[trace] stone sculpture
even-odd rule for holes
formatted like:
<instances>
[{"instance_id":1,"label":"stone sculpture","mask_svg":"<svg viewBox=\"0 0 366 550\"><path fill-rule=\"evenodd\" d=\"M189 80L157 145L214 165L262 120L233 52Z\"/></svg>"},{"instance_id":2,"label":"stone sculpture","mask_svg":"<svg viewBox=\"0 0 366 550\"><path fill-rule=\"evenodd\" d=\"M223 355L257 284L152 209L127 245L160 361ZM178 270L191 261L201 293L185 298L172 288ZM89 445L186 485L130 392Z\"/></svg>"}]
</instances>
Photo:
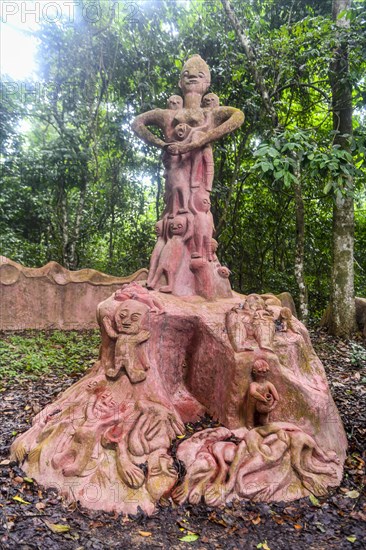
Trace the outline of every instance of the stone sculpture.
<instances>
[{"instance_id":1,"label":"stone sculpture","mask_svg":"<svg viewBox=\"0 0 366 550\"><path fill-rule=\"evenodd\" d=\"M11 448L12 458L19 461L26 472L43 485L57 487L68 501L78 501L87 508L134 514L140 508L150 515L161 497L171 497L178 503L197 504L202 498L210 507L243 498L259 501L293 500L309 494L324 495L327 489L340 483L346 448L345 433L328 388L324 370L312 347L307 330L275 296L252 294L245 296L232 292L229 281L230 270L219 263L210 206L213 172L211 143L240 126L243 121L243 113L231 107L220 107L216 94L206 94L210 80L209 68L199 56L193 56L184 64L179 83L184 97L169 96L168 109L158 109L139 115L133 125L136 133L147 142L162 149L165 174L165 211L156 225L157 241L151 257L147 287L130 280L97 306L97 320L102 334L99 359L86 375L36 416L30 429L15 440ZM219 421L220 427L186 435L184 423L195 421L205 412ZM150 124L161 129L163 139L149 131ZM185 476L178 477L179 461L184 464ZM176 459L172 452L172 442L178 437Z\"/></svg>"},{"instance_id":2,"label":"stone sculpture","mask_svg":"<svg viewBox=\"0 0 366 550\"><path fill-rule=\"evenodd\" d=\"M171 96L168 101L168 109L156 109L140 115L134 121L132 127L139 137L150 144L163 149L163 162L165 169L165 216L172 218L183 215L193 217L193 228L191 233L187 228L185 240L180 241L183 246L167 246L172 236L168 231L165 235L166 244L156 263L156 253L151 269L155 274L149 273L149 281L153 289L159 286L160 292L171 292L177 295L188 295L197 294L213 298L220 294L220 285L214 285L215 275L213 265L207 266L206 262L211 262L211 241L214 229L212 216L210 212L210 196L214 174L214 167L211 143L239 127L245 119L242 112L232 107L219 106L219 100L216 94L206 94L210 83L210 72L206 63L197 55L190 58L183 67L179 83L184 98L181 103L178 96ZM209 296L202 288L198 272L205 268L205 286L212 289ZM156 126L162 131L164 140L149 131L148 126ZM190 256L203 259L200 264L190 262ZM173 277L167 266L175 265ZM225 298L228 292L224 290L221 294ZM162 247L158 240L157 251Z\"/></svg>"},{"instance_id":3,"label":"stone sculpture","mask_svg":"<svg viewBox=\"0 0 366 550\"><path fill-rule=\"evenodd\" d=\"M266 380L269 369L269 364L263 359L257 359L254 363L252 370L252 377L254 381L250 383L247 399L246 408L246 428L251 429L257 426L263 426L269 423L269 413L276 407L279 397L275 386L270 382Z\"/></svg>"}]
</instances>

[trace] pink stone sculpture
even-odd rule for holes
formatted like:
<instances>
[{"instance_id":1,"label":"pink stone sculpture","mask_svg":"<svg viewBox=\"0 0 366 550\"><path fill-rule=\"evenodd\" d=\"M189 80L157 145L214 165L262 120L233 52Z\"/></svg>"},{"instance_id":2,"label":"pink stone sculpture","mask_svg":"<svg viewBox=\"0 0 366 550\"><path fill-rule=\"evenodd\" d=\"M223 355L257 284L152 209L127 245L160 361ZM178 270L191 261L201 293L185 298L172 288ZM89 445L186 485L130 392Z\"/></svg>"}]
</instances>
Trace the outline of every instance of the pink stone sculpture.
<instances>
[{"instance_id":1,"label":"pink stone sculpture","mask_svg":"<svg viewBox=\"0 0 366 550\"><path fill-rule=\"evenodd\" d=\"M250 383L247 397L246 408L246 426L249 430L257 426L263 426L269 423L269 414L276 406L279 400L279 396L275 387L272 383L266 380L269 369L268 363L263 359L258 359L253 363L252 374L253 382Z\"/></svg>"},{"instance_id":2,"label":"pink stone sculpture","mask_svg":"<svg viewBox=\"0 0 366 550\"><path fill-rule=\"evenodd\" d=\"M11 457L21 463L26 473L45 486L57 487L67 501L78 501L86 508L128 514L142 510L151 515L162 497L195 504L202 500L212 507L237 499L250 499L254 501L290 501L310 494L325 495L328 488L340 484L347 445L344 429L330 393L323 366L313 350L307 330L281 301L272 294L243 296L232 292L228 278L231 271L219 263L210 210L211 175L209 165L212 152L210 143L242 124L243 114L230 107L220 107L217 96L206 93L210 79L208 67L199 56L193 56L183 67L179 84L185 97L170 96L167 109L158 109L139 116L134 123L134 130L146 141L163 149L166 182L164 214L156 224L157 241L151 257L147 288L135 281L123 285L97 306L97 319L101 333L101 346L98 360L82 379L68 389L34 418L32 427L16 439L11 448ZM184 423L197 421L206 412L220 424L217 428L186 434ZM158 126L163 133L164 140L149 132L148 125ZM181 477L182 468L178 461L184 463L185 475ZM171 448L175 439L176 456Z\"/></svg>"},{"instance_id":3,"label":"pink stone sculpture","mask_svg":"<svg viewBox=\"0 0 366 550\"><path fill-rule=\"evenodd\" d=\"M138 136L146 142L163 150L163 157L165 184L164 200L165 204L164 216L173 219L178 216L191 214L193 218L193 228L189 238L180 241L183 246L167 246L172 236L168 229L163 238L163 231L159 229L158 241L150 267L149 282L151 288L159 288L161 292L170 292L179 296L199 295L209 299L228 296L228 286L221 284L219 277L227 278L228 272L217 273L211 262L211 241L214 229L213 220L210 211L210 196L214 175L214 167L211 143L238 128L244 122L244 115L239 109L219 105L219 97L215 94L206 94L211 80L208 65L196 54L184 63L179 82L184 97L172 96L168 99L168 109L157 109L141 114L134 120L132 127ZM162 131L162 139L149 130L149 126L156 126ZM202 262L190 262L190 255L194 258L202 258ZM162 246L162 239L166 240L166 246ZM158 255L160 267L156 267ZM173 273L170 267L174 264Z\"/></svg>"}]
</instances>

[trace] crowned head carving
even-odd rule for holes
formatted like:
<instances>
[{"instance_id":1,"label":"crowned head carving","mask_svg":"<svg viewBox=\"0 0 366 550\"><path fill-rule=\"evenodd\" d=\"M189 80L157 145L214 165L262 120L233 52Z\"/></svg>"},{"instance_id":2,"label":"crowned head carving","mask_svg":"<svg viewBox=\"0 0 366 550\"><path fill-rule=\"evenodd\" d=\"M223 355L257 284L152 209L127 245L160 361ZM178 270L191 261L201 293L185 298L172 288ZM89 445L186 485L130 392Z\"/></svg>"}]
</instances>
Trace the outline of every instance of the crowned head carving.
<instances>
[{"instance_id":1,"label":"crowned head carving","mask_svg":"<svg viewBox=\"0 0 366 550\"><path fill-rule=\"evenodd\" d=\"M179 82L179 86L182 90L183 94L190 93L197 93L203 95L209 88L211 81L210 69L204 60L197 54L189 58L185 63L182 69Z\"/></svg>"},{"instance_id":2,"label":"crowned head carving","mask_svg":"<svg viewBox=\"0 0 366 550\"><path fill-rule=\"evenodd\" d=\"M270 369L268 364L265 360L261 359L259 359L254 362L252 369L252 376L254 380L266 378L268 373Z\"/></svg>"}]
</instances>

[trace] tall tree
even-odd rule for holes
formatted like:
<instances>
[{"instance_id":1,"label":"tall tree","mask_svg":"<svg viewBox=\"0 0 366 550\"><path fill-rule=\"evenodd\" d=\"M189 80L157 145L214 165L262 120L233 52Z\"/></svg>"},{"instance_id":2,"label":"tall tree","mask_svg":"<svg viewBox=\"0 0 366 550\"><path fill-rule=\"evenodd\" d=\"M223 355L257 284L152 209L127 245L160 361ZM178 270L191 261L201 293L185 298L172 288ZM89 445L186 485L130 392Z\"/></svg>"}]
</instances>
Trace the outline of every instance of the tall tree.
<instances>
[{"instance_id":1,"label":"tall tree","mask_svg":"<svg viewBox=\"0 0 366 550\"><path fill-rule=\"evenodd\" d=\"M341 177L341 186L336 190L333 208L333 253L330 308L328 322L330 332L337 336L349 337L355 328L354 275L354 200L353 196L354 188L352 174L346 171ZM351 139L353 130L352 123L352 89L349 71L347 34L350 28L350 16L351 0L333 0L332 13L337 30L337 45L330 68L330 73L332 92L333 128L335 133L334 144L345 151L350 152Z\"/></svg>"}]
</instances>

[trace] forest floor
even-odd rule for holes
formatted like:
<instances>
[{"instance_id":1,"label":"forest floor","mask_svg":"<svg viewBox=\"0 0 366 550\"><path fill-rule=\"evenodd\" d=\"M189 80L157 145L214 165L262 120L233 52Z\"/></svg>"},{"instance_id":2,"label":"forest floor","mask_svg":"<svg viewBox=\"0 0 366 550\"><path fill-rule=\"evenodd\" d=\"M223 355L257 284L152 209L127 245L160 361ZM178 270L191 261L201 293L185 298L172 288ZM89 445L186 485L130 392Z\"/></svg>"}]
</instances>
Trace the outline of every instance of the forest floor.
<instances>
[{"instance_id":1,"label":"forest floor","mask_svg":"<svg viewBox=\"0 0 366 550\"><path fill-rule=\"evenodd\" d=\"M242 501L218 508L186 505L178 507L166 500L161 502L155 516L149 517L142 513L132 517L124 517L101 512L91 512L76 505L66 506L54 490L46 490L27 477L15 463L8 461L9 447L16 436L28 428L34 415L77 379L94 360L97 348L98 336L96 332L73 335L67 338L64 333L9 335L3 335L0 350L2 385L0 389L0 548L8 549L77 550L161 548L165 549L202 548L248 549L257 548L275 550L289 548L316 550L366 548L365 450L366 432L366 346L360 341L346 342L333 338L315 329L311 334L314 346L325 367L333 395L346 429L349 445L344 477L341 486L324 498L314 499L307 498L289 503L261 504ZM205 428L209 420L202 420L201 427ZM66 373L62 363L70 365ZM46 361L51 356L52 369Z\"/></svg>"}]
</instances>

